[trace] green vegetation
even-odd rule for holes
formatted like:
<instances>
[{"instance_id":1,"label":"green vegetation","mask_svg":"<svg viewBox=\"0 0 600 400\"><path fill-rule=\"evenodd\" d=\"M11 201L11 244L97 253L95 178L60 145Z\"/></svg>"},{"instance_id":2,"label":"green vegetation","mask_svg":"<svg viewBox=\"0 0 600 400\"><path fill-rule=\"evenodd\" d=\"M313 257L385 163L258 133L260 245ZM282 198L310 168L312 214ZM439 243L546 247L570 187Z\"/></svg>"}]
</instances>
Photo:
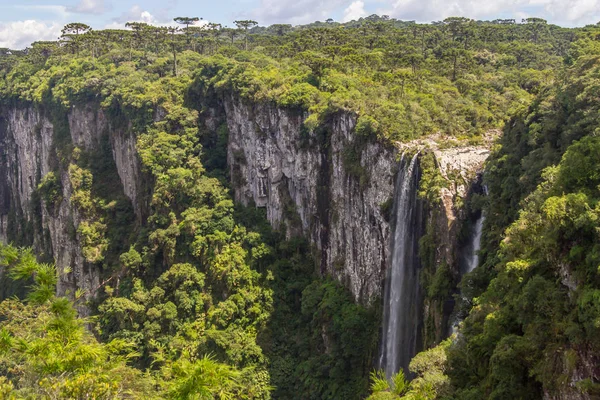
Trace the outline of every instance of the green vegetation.
<instances>
[{"instance_id":1,"label":"green vegetation","mask_svg":"<svg viewBox=\"0 0 600 400\"><path fill-rule=\"evenodd\" d=\"M341 110L353 111L360 115L360 123L383 139L402 140L440 132L452 135L476 136L490 128L502 126L506 116L527 107L536 93L554 79L554 70L564 62L572 62L594 37L588 34L591 28L567 29L547 24L541 19L530 19L521 24L510 21L477 22L464 18L451 18L429 25L416 24L372 16L357 23L316 25L295 28L275 25L268 28L253 27L257 22L249 20L236 21L240 32L209 23L201 28L190 25L195 19L181 16L177 21L185 26L182 30L159 28L140 23L130 24L131 31L95 31L82 24L71 24L65 27L62 39L68 46L58 47L50 42L35 43L26 57L16 54L2 57L0 92L8 96L37 101L45 89L56 86L51 77L76 59L84 63L67 73L74 84L53 94L58 98L77 93L78 100L102 91L107 98L120 89L113 84L122 78L128 80L143 71L147 78L144 82L157 88L164 77L175 75L184 81L190 70L195 70L198 87L220 93L231 90L252 101L273 101L286 107L308 109L312 114L305 123L312 129L329 114ZM155 105L161 102L159 89L146 101ZM139 95L140 86L127 97ZM571 46L580 37L587 41ZM135 72L131 78L125 78L126 72Z\"/></svg>"},{"instance_id":2,"label":"green vegetation","mask_svg":"<svg viewBox=\"0 0 600 400\"><path fill-rule=\"evenodd\" d=\"M544 91L527 111L514 117L492 160L487 178L491 198L485 208L488 226L484 265L462 286L473 297L473 307L462 329L464 335L450 351L451 379L465 398L539 398L543 391L554 392L568 382L574 370L581 367L582 359L600 352L598 314L599 310L598 295L600 288L599 206L600 202L598 114L597 88L600 77L600 59L596 53L580 57L573 67L568 69L562 84ZM592 396L598 393L598 384L591 381L579 388Z\"/></svg>"},{"instance_id":3,"label":"green vegetation","mask_svg":"<svg viewBox=\"0 0 600 400\"><path fill-rule=\"evenodd\" d=\"M59 42L37 42L26 52L0 52L0 102L4 105L34 105L56 128L50 173L41 178L37 193L49 212L63 203L63 188L68 184L77 221L72 233L79 236L85 261L103 273L95 304L85 304L95 316L82 321L73 310L84 303L84 293L70 293L70 299L54 296L58 272L50 265L36 263L30 251L1 246L0 261L12 277L31 283L26 300L9 299L0 304L0 393L7 398L116 398L356 399L367 397L372 374L372 399L491 398L535 398L563 387L584 355L600 352L599 209L599 28L563 29L532 17L520 24L509 21L478 22L458 17L426 25L373 17L343 25L332 23L300 27L280 25L264 28L249 20L235 21L239 29L191 25L196 17L178 17L182 30L130 23L131 30L95 31L80 23L66 25ZM390 383L372 369L378 340L379 310L358 305L342 284L317 274L312 248L300 239L284 240L284 232L272 232L260 211L234 206L227 183L229 178L224 159L228 132L222 122L214 133L203 125L224 98L233 94L248 102L271 103L305 115L303 130L325 136L331 115L345 111L357 118L353 141L343 152L344 168L365 187L371 178L360 161L367 140L402 141L439 133L477 144L486 130L504 126L505 134L496 147L486 180L490 188L482 266L462 282L469 314L454 344L447 341L413 358L410 368L417 378L409 382L400 374ZM139 204L131 205L119 186L106 137L96 152L85 151L71 144L67 113L84 105L102 111L112 125L135 137L147 187ZM450 267L435 265L435 234L430 227L420 244L427 271L423 277L430 298L442 302L452 290ZM432 154L421 157L423 176L419 195L433 205L444 182L437 172ZM9 220L16 243L32 242L34 226L11 215ZM581 381L578 389L596 395L598 382ZM72 273L68 266L58 265L60 275ZM393 204L384 202L381 209L388 214ZM144 211L137 221L133 205Z\"/></svg>"},{"instance_id":4,"label":"green vegetation","mask_svg":"<svg viewBox=\"0 0 600 400\"><path fill-rule=\"evenodd\" d=\"M407 381L402 370L392 377L391 380L386 379L385 374L381 371L371 373L371 389L372 393L367 400L427 400L452 398L453 392L449 379L446 373L448 366L447 355L446 353L452 342L452 338L444 341L437 346L429 350L424 351L416 355L410 363L409 370L416 376L411 381Z\"/></svg>"},{"instance_id":5,"label":"green vegetation","mask_svg":"<svg viewBox=\"0 0 600 400\"><path fill-rule=\"evenodd\" d=\"M37 188L44 201L49 205L54 206L62 201L62 186L60 180L56 176L55 172L50 172L45 176L43 177L40 183Z\"/></svg>"},{"instance_id":6,"label":"green vegetation","mask_svg":"<svg viewBox=\"0 0 600 400\"><path fill-rule=\"evenodd\" d=\"M116 339L100 344L84 326L88 321L79 318L73 305L67 298L54 296L57 274L53 265L37 263L31 251L0 245L0 265L7 270L12 279L32 281L26 300L8 299L0 303L0 372L0 392L5 399L31 398L86 398L107 399L118 398L147 399L224 398L238 392L240 372L226 365L218 363L209 357L194 358L184 357L150 373L141 371L128 365L140 357L132 343L121 339Z\"/></svg>"}]
</instances>

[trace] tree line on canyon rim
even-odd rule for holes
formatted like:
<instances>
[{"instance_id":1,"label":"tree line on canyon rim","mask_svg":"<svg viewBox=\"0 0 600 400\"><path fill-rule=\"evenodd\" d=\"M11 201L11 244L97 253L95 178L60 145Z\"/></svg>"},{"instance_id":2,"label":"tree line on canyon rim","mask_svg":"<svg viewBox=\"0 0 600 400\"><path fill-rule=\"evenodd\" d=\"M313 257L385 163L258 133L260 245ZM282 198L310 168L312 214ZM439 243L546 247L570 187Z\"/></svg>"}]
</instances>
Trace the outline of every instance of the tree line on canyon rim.
<instances>
[{"instance_id":1,"label":"tree line on canyon rim","mask_svg":"<svg viewBox=\"0 0 600 400\"><path fill-rule=\"evenodd\" d=\"M69 200L83 218L77 229L86 261L101 269L105 283L97 295L92 318L79 319L73 307L83 301L82 293L71 293L69 299L55 296L56 275L69 273L67 268L37 262L31 251L2 245L0 259L21 298L9 298L0 303L0 392L7 398L328 398L417 399L533 399L563 388L583 357L597 358L600 346L599 150L600 26L566 29L537 18L484 22L455 17L427 25L373 16L341 25L331 21L303 26L275 25L263 28L250 21L238 21L240 29L190 25L194 18L180 18L181 30L131 23L130 30L95 31L82 24L68 24L58 42L37 42L25 51L0 50L0 100L3 108L32 105L44 111L54 126L55 171L43 177L35 196L50 211L63 201L60 174L67 173L74 193ZM443 133L442 146L481 143L486 130L503 127L505 133L494 147L485 178L490 194L485 199L474 196L469 207L484 209L487 215L480 267L463 279L460 309L466 317L458 337L418 355L410 365L416 377L409 384L400 373L391 383L373 371L380 316L377 298L368 305L356 304L344 286L318 274L309 244L300 238L285 240L285 232L272 231L261 211L233 204L226 161L227 126L209 131L202 122L207 109L230 92L249 102L268 102L307 115L302 127L308 132L324 130L331 115L353 111L358 117L354 135L389 143ZM102 108L116 126L126 126L137 139L137 149L150 186L149 214L143 226L135 226L131 206L119 186L107 143L93 155L72 145L65 116L70 107L83 104ZM424 171L420 195L435 203L440 187L449 184L432 170ZM455 284L436 274L425 287L426 296L446 298ZM346 169L369 184L355 147L343 155ZM31 232L25 228L11 230L16 246L31 246ZM577 383L577 391L598 395L598 382L586 378ZM567 277L575 286L569 290L560 280Z\"/></svg>"}]
</instances>

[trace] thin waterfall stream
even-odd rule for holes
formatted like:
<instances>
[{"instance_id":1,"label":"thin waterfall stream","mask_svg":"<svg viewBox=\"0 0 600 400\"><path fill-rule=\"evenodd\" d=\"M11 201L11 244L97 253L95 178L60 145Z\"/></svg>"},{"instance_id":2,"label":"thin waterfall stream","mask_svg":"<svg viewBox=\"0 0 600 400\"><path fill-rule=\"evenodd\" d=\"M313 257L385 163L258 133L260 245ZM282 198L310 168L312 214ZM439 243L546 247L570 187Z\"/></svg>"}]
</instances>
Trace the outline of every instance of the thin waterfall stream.
<instances>
[{"instance_id":1,"label":"thin waterfall stream","mask_svg":"<svg viewBox=\"0 0 600 400\"><path fill-rule=\"evenodd\" d=\"M463 260L461 268L461 274L471 273L478 265L479 261L479 252L481 245L482 228L486 217L482 211L480 215L475 221L471 229L469 240L462 254Z\"/></svg>"},{"instance_id":2,"label":"thin waterfall stream","mask_svg":"<svg viewBox=\"0 0 600 400\"><path fill-rule=\"evenodd\" d=\"M480 210L479 214L472 223L471 227L470 227L468 239L461 251L459 265L461 277L472 272L479 264L479 252L481 248L481 242L483 227L485 220L485 212ZM465 317L455 313L453 317L453 320L449 328L449 334L457 333L460 322ZM487 187L483 184L481 194L487 196ZM466 301L462 293L463 301Z\"/></svg>"},{"instance_id":3,"label":"thin waterfall stream","mask_svg":"<svg viewBox=\"0 0 600 400\"><path fill-rule=\"evenodd\" d=\"M381 349L379 364L384 371L388 379L402 368L408 375L408 365L412 357L417 353L421 315L421 303L419 285L419 274L418 243L421 231L420 224L421 220L419 202L417 198L417 190L419 181L418 154L414 155L409 162L403 153L397 178L394 202L394 214L395 226L391 244L392 248L392 257L386 280L384 295L384 316Z\"/></svg>"}]
</instances>

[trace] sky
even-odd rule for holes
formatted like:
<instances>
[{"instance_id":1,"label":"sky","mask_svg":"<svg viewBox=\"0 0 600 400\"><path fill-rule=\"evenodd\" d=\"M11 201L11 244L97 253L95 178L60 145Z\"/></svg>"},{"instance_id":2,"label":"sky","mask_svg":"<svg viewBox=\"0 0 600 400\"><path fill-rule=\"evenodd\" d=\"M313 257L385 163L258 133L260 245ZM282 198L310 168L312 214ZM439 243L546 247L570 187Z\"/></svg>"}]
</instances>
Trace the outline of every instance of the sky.
<instances>
[{"instance_id":1,"label":"sky","mask_svg":"<svg viewBox=\"0 0 600 400\"><path fill-rule=\"evenodd\" d=\"M303 24L332 18L336 21L345 22L373 14L388 15L394 18L422 22L438 21L451 16L461 16L484 20L492 20L498 18L514 18L518 20L527 17L540 17L558 25L572 27L598 23L600 19L600 0L380 0L221 0L215 1L192 0L0 0L0 48L22 49L39 40L56 40L63 26L70 22L83 22L95 29L114 28L123 28L126 21L146 22L156 25L174 25L173 18L178 16L201 17L206 21L220 23L226 26L234 26L233 21L239 19L254 19L262 26L276 23Z\"/></svg>"}]
</instances>

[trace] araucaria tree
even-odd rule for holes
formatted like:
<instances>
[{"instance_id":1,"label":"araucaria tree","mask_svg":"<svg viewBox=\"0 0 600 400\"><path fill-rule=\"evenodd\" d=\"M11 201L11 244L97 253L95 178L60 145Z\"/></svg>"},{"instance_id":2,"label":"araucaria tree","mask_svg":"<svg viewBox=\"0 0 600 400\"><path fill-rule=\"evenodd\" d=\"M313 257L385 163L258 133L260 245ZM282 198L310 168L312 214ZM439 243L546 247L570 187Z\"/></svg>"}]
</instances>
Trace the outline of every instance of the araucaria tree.
<instances>
[{"instance_id":1,"label":"araucaria tree","mask_svg":"<svg viewBox=\"0 0 600 400\"><path fill-rule=\"evenodd\" d=\"M244 31L244 38L245 44L243 49L248 50L248 30L258 24L258 22L253 20L236 20L238 21L234 21L234 22L238 28L239 29Z\"/></svg>"}]
</instances>

